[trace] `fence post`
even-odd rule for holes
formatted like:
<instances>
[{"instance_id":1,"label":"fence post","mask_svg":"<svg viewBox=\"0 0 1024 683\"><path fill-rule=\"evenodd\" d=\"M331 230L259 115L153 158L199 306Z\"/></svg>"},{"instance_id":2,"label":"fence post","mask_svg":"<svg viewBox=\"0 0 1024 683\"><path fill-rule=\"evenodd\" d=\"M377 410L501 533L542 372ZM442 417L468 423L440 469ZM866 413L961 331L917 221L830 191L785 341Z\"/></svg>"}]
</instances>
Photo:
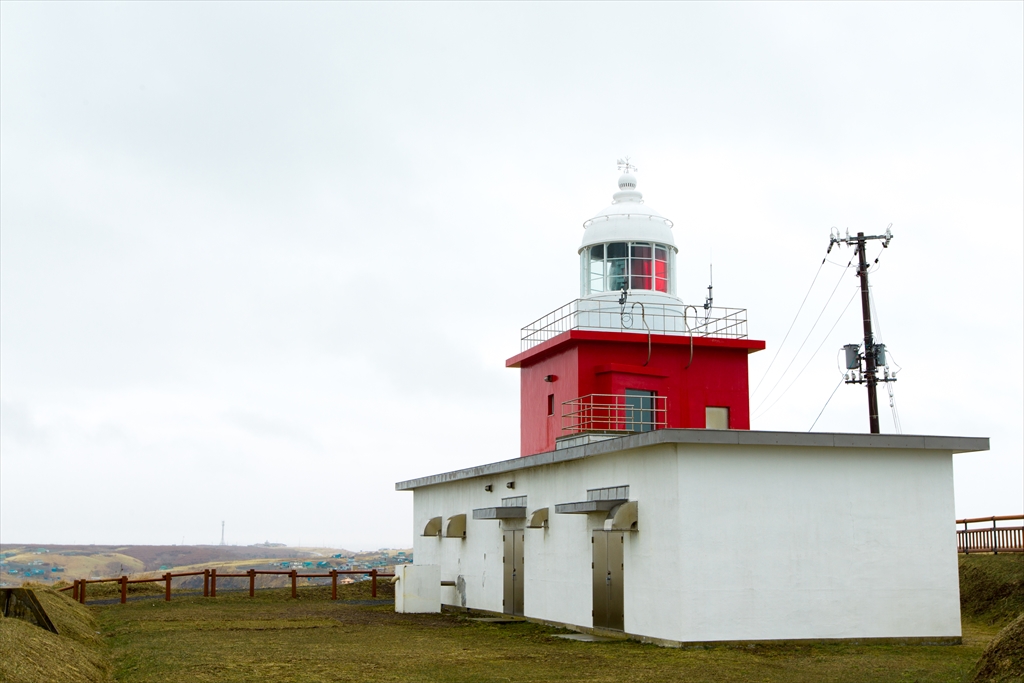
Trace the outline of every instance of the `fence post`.
<instances>
[{"instance_id":1,"label":"fence post","mask_svg":"<svg viewBox=\"0 0 1024 683\"><path fill-rule=\"evenodd\" d=\"M967 531L968 529L966 519L964 522L964 533L963 537L964 541L964 553L965 555L969 554L969 539Z\"/></svg>"},{"instance_id":2,"label":"fence post","mask_svg":"<svg viewBox=\"0 0 1024 683\"><path fill-rule=\"evenodd\" d=\"M996 520L993 515L992 522L992 551L994 555L998 554L997 528Z\"/></svg>"},{"instance_id":3,"label":"fence post","mask_svg":"<svg viewBox=\"0 0 1024 683\"><path fill-rule=\"evenodd\" d=\"M74 601L78 603L79 597L79 580L75 579L73 581L72 596Z\"/></svg>"},{"instance_id":4,"label":"fence post","mask_svg":"<svg viewBox=\"0 0 1024 683\"><path fill-rule=\"evenodd\" d=\"M210 569L210 597L216 597L216 568Z\"/></svg>"},{"instance_id":5,"label":"fence post","mask_svg":"<svg viewBox=\"0 0 1024 683\"><path fill-rule=\"evenodd\" d=\"M171 601L171 582L172 574L168 572L164 575L165 585L165 601Z\"/></svg>"},{"instance_id":6,"label":"fence post","mask_svg":"<svg viewBox=\"0 0 1024 683\"><path fill-rule=\"evenodd\" d=\"M331 600L337 600L337 578L338 574L336 569L331 569L332 593Z\"/></svg>"},{"instance_id":7,"label":"fence post","mask_svg":"<svg viewBox=\"0 0 1024 683\"><path fill-rule=\"evenodd\" d=\"M87 580L82 578L80 585L79 596L81 604L86 604L86 590Z\"/></svg>"},{"instance_id":8,"label":"fence post","mask_svg":"<svg viewBox=\"0 0 1024 683\"><path fill-rule=\"evenodd\" d=\"M292 569L290 573L291 581L291 596L293 599L297 598L296 586L297 574L296 570Z\"/></svg>"},{"instance_id":9,"label":"fence post","mask_svg":"<svg viewBox=\"0 0 1024 683\"><path fill-rule=\"evenodd\" d=\"M371 597L377 597L377 570L373 569L371 572Z\"/></svg>"},{"instance_id":10,"label":"fence post","mask_svg":"<svg viewBox=\"0 0 1024 683\"><path fill-rule=\"evenodd\" d=\"M203 574L203 597L209 597L210 593L210 569L204 569Z\"/></svg>"},{"instance_id":11,"label":"fence post","mask_svg":"<svg viewBox=\"0 0 1024 683\"><path fill-rule=\"evenodd\" d=\"M255 573L255 569L251 569L247 572L249 575L249 597L254 597L254 593L255 579L256 575Z\"/></svg>"},{"instance_id":12,"label":"fence post","mask_svg":"<svg viewBox=\"0 0 1024 683\"><path fill-rule=\"evenodd\" d=\"M120 580L120 590L121 594L120 599L121 604L125 604L127 597L127 576L123 575Z\"/></svg>"}]
</instances>

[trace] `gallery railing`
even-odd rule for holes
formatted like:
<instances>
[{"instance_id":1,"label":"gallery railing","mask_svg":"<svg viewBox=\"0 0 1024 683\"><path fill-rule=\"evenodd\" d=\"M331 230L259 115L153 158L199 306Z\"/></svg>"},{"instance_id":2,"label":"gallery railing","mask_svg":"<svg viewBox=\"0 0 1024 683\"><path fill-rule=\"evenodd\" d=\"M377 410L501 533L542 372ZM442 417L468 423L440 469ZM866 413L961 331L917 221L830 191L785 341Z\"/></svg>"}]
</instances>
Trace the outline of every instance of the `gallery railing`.
<instances>
[{"instance_id":1,"label":"gallery railing","mask_svg":"<svg viewBox=\"0 0 1024 683\"><path fill-rule=\"evenodd\" d=\"M664 304L628 302L622 307L617 302L586 299L576 299L522 328L520 349L524 351L570 330L600 330L703 337L735 338L740 339L747 337L746 309L712 307L706 310L702 307L679 304Z\"/></svg>"}]
</instances>

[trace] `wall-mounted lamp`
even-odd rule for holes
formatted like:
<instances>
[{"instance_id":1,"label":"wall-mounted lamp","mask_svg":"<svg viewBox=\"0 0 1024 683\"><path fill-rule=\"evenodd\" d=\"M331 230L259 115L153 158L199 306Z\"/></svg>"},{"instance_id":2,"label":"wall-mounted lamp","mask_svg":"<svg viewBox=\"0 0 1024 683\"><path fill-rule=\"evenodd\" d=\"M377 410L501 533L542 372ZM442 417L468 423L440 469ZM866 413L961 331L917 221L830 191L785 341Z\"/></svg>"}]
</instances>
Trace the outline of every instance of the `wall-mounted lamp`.
<instances>
[{"instance_id":1,"label":"wall-mounted lamp","mask_svg":"<svg viewBox=\"0 0 1024 683\"><path fill-rule=\"evenodd\" d=\"M511 489L515 489L515 482L513 481L511 481L506 484L506 488Z\"/></svg>"},{"instance_id":2,"label":"wall-mounted lamp","mask_svg":"<svg viewBox=\"0 0 1024 683\"><path fill-rule=\"evenodd\" d=\"M554 382L558 379L557 375L547 375L543 378L545 382Z\"/></svg>"}]
</instances>

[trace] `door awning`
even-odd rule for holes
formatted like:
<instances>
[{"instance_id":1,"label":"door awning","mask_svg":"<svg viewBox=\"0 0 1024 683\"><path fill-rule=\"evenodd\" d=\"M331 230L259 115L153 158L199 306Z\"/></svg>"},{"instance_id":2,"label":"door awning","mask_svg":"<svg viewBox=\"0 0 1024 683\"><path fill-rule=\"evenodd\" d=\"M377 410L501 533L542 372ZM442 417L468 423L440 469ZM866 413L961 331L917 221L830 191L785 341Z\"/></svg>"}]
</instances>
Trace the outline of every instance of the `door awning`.
<instances>
[{"instance_id":1,"label":"door awning","mask_svg":"<svg viewBox=\"0 0 1024 683\"><path fill-rule=\"evenodd\" d=\"M556 514L586 514L594 512L607 512L629 500L629 485L624 485L587 490L587 501L565 503L556 505Z\"/></svg>"},{"instance_id":2,"label":"door awning","mask_svg":"<svg viewBox=\"0 0 1024 683\"><path fill-rule=\"evenodd\" d=\"M511 519L522 519L526 517L526 507L512 506L501 506L497 507L482 508L473 510L473 519L485 520L494 519L492 520Z\"/></svg>"},{"instance_id":3,"label":"door awning","mask_svg":"<svg viewBox=\"0 0 1024 683\"><path fill-rule=\"evenodd\" d=\"M628 501L624 499L618 499L616 500L596 500L566 503L556 505L555 510L557 514L586 514L594 512L606 512Z\"/></svg>"}]
</instances>

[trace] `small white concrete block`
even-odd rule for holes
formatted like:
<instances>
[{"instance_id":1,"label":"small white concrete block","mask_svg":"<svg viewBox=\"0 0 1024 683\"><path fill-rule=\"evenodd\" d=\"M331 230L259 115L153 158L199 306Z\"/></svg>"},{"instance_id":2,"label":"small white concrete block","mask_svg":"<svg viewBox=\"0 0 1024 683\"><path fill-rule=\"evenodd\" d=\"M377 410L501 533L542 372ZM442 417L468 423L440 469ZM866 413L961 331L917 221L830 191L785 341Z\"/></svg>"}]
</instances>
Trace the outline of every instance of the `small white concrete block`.
<instances>
[{"instance_id":1,"label":"small white concrete block","mask_svg":"<svg viewBox=\"0 0 1024 683\"><path fill-rule=\"evenodd\" d=\"M440 613L440 600L441 590L439 565L413 565L396 566L395 611L401 613Z\"/></svg>"}]
</instances>

